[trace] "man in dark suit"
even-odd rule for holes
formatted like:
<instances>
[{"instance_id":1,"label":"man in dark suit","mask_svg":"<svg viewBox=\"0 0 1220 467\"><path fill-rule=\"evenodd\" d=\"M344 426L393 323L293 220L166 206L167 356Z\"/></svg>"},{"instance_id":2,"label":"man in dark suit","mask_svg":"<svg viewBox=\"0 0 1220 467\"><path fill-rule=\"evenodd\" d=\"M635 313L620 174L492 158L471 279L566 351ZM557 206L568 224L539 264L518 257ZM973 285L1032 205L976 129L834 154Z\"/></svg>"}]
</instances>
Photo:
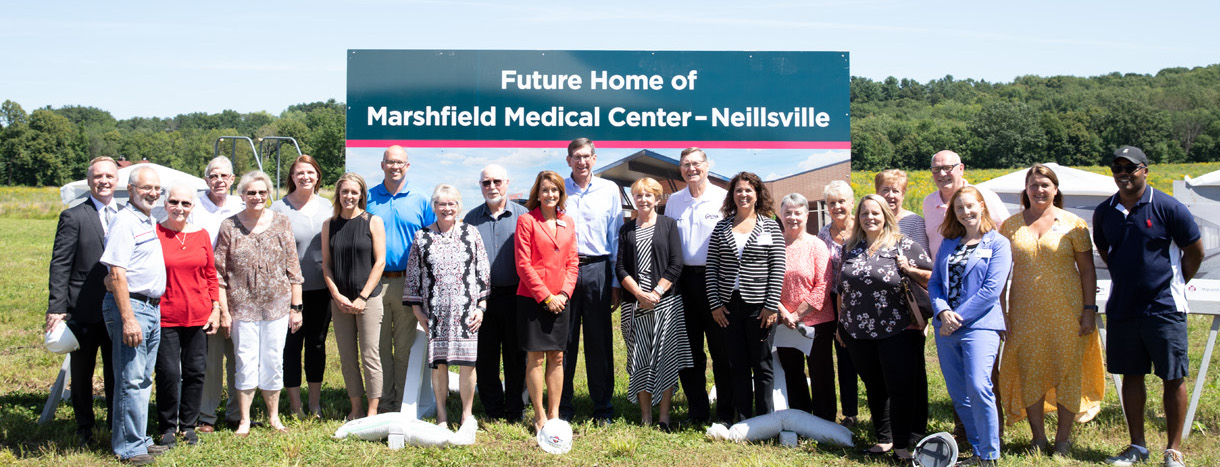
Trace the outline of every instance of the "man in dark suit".
<instances>
[{"instance_id":1,"label":"man in dark suit","mask_svg":"<svg viewBox=\"0 0 1220 467\"><path fill-rule=\"evenodd\" d=\"M87 181L91 195L85 202L61 212L57 228L49 270L49 297L45 329L49 330L64 320L80 344L80 348L71 353L70 371L71 383L71 398L77 424L77 437L82 446L92 443L95 419L93 409L93 379L98 349L102 352L104 389L107 403L107 425L111 416L114 384L111 357L112 345L102 317L102 300L106 291L102 282L108 270L98 262L104 250L105 235L109 220L114 218L120 208L113 198L118 176L118 164L110 157L99 157L92 160L87 171Z\"/></svg>"}]
</instances>

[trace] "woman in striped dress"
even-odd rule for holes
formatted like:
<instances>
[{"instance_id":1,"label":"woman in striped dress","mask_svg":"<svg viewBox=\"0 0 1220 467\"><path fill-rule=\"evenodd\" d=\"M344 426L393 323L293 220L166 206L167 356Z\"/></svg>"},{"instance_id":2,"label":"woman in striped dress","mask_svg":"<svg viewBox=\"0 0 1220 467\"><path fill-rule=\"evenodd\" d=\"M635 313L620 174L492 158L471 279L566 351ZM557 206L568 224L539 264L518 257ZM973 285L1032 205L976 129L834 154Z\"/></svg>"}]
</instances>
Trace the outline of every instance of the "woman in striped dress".
<instances>
[{"instance_id":1,"label":"woman in striped dress","mask_svg":"<svg viewBox=\"0 0 1220 467\"><path fill-rule=\"evenodd\" d=\"M660 403L659 426L663 431L669 431L669 410L674 389L678 382L679 371L693 365L685 328L683 306L679 290L674 286L682 269L681 245L675 220L656 213L657 203L663 193L660 183L650 177L634 182L631 189L636 208L636 217L624 224L619 233L616 274L623 287L630 295L624 298L622 310L622 329L628 352L629 398L640 405L642 425L652 425L652 405ZM662 394L659 400L652 396Z\"/></svg>"}]
</instances>

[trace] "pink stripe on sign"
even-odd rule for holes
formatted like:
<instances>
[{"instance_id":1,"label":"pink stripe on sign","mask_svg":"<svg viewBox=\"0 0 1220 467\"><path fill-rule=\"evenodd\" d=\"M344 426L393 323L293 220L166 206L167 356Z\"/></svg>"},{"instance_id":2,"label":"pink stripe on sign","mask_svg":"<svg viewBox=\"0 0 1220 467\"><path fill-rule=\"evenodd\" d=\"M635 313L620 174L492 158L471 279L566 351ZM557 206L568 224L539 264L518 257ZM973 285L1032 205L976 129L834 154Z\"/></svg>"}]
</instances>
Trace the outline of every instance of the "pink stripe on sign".
<instances>
[{"instance_id":1,"label":"pink stripe on sign","mask_svg":"<svg viewBox=\"0 0 1220 467\"><path fill-rule=\"evenodd\" d=\"M616 140L612 141L594 140L597 146L603 148L683 148L692 147L730 149L792 149L851 150L851 142L842 141L632 141ZM346 148L382 148L395 145L411 148L566 148L569 140L546 140L346 140Z\"/></svg>"}]
</instances>

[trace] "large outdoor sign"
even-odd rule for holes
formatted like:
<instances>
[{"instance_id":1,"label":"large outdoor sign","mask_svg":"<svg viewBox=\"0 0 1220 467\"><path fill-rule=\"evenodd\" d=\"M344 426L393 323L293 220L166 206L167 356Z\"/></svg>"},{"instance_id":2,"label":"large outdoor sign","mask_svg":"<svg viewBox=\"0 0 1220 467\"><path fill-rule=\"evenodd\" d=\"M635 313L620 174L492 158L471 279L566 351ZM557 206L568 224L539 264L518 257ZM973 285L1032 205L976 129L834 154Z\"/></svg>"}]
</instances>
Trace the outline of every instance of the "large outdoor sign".
<instances>
[{"instance_id":1,"label":"large outdoor sign","mask_svg":"<svg viewBox=\"0 0 1220 467\"><path fill-rule=\"evenodd\" d=\"M576 137L589 137L597 143L599 167L644 149L677 159L680 149L692 146L704 147L715 162L714 172L730 175L748 167L763 176L783 176L826 160L847 160L850 147L849 54L842 52L525 51L443 50L348 50L347 139L348 167L378 181L381 177L377 164L386 146L406 146L412 160L410 179L454 183L471 188L480 166L494 161L518 173L552 169L567 174L565 145ZM518 176L515 190L529 189L525 178Z\"/></svg>"}]
</instances>

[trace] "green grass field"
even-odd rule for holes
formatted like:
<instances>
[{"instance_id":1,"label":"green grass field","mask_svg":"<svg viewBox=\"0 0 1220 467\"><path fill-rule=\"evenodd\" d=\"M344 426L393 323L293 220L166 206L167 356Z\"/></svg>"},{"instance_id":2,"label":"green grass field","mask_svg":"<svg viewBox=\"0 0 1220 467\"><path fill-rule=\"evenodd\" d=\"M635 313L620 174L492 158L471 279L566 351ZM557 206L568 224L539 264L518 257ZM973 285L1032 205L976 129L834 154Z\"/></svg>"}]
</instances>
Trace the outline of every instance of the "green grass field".
<instances>
[{"instance_id":1,"label":"green grass field","mask_svg":"<svg viewBox=\"0 0 1220 467\"><path fill-rule=\"evenodd\" d=\"M626 397L625 350L616 330L616 423L603 427L594 426L585 419L591 408L581 367L577 374L577 435L572 452L562 456L550 456L537 448L526 424L483 423L475 446L457 448L389 450L384 443L330 439L348 409L332 335L328 343L327 371L323 389L324 416L321 420L287 420L292 434L278 436L259 428L247 439L237 439L227 430L201 435L204 443L193 447L182 445L159 459L173 465L289 464L566 465L740 465L859 465L871 463L852 449L826 446L803 440L798 448L789 449L772 442L744 445L707 441L701 431L691 430L670 434L638 426L638 410ZM57 191L49 189L0 189L0 245L4 245L0 261L0 296L0 340L0 464L85 465L114 463L107 443L86 449L75 447L72 409L68 403L61 404L52 422L42 427L36 423L62 358L45 351L41 345L46 298L47 268L58 210ZM1097 464L1127 443L1127 433L1113 386L1108 387L1103 409L1094 421L1076 427L1073 460L1028 456L1029 428L1024 422L1008 427L1005 434L1004 465L1070 465ZM1183 446L1190 465L1220 465L1220 378L1215 370L1208 376L1193 433ZM938 367L934 344L929 341L924 350L930 383L931 431L947 431L953 427L950 405ZM1159 385L1149 376L1148 439L1158 457L1165 440ZM1192 390L1210 319L1190 318L1192 373L1187 382ZM853 430L860 443L871 443L871 428L862 385L860 391L861 424ZM1220 168L1220 163L1187 167L1157 166L1161 174L1186 173L1195 176ZM684 395L676 395L674 420L686 418ZM853 181L871 189L872 174L853 173ZM971 172L976 183L1006 172ZM105 418L104 401L96 400L94 410L99 419ZM456 394L449 401L450 411L458 411ZM10 209L10 202L38 208ZM261 416L261 401L255 401L256 419ZM100 378L95 379L95 393L101 394ZM907 200L922 198L923 194L911 192ZM1166 190L1164 179L1153 183ZM1053 416L1047 419L1053 431Z\"/></svg>"}]
</instances>

